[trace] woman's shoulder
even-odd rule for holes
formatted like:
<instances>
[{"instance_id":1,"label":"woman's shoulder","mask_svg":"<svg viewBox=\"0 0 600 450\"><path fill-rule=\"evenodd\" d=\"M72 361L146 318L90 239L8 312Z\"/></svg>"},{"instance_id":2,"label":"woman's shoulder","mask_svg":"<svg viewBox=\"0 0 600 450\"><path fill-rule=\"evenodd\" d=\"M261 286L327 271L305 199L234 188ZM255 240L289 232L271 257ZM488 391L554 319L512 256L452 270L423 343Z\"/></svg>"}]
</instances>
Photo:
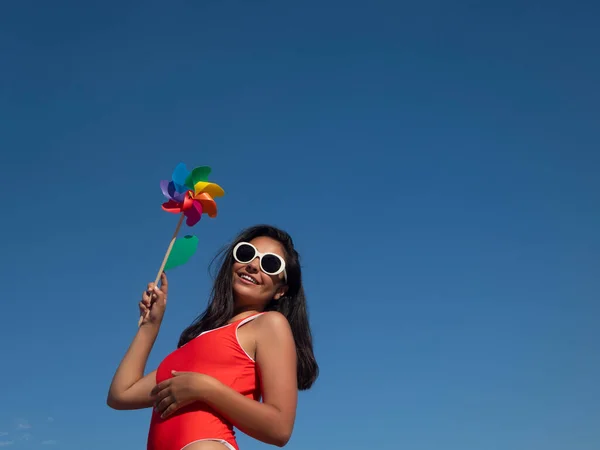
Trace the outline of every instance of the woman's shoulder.
<instances>
[{"instance_id":1,"label":"woman's shoulder","mask_svg":"<svg viewBox=\"0 0 600 450\"><path fill-rule=\"evenodd\" d=\"M275 311L268 311L261 314L255 321L259 332L271 335L275 334L280 336L291 333L290 325L286 317L282 313Z\"/></svg>"}]
</instances>

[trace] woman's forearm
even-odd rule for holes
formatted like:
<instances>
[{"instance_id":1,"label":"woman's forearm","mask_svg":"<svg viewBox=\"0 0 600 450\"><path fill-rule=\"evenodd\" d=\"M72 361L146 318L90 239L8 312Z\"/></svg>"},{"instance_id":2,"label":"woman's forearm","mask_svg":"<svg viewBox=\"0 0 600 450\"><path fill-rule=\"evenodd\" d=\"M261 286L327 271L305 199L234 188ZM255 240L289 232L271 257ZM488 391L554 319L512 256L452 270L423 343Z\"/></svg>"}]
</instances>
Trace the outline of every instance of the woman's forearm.
<instances>
[{"instance_id":1,"label":"woman's forearm","mask_svg":"<svg viewBox=\"0 0 600 450\"><path fill-rule=\"evenodd\" d=\"M158 334L159 326L152 324L142 324L129 347L114 375L109 391L107 403L112 407L122 408L123 401L127 390L144 377L144 372L150 352L154 344Z\"/></svg>"},{"instance_id":2,"label":"woman's forearm","mask_svg":"<svg viewBox=\"0 0 600 450\"><path fill-rule=\"evenodd\" d=\"M209 405L230 421L233 425L246 434L265 443L282 447L288 442L292 434L293 418L287 418L274 406L256 401L241 394L213 378L209 388L203 390L201 401Z\"/></svg>"}]
</instances>

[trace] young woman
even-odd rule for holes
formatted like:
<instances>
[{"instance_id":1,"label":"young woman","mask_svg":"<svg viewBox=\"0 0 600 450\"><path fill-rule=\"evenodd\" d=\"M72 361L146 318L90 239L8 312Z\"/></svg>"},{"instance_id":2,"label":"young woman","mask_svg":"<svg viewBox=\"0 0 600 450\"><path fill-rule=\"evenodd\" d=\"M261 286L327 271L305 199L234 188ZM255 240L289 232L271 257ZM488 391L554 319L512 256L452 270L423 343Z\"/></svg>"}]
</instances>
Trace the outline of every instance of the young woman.
<instances>
[{"instance_id":1,"label":"young woman","mask_svg":"<svg viewBox=\"0 0 600 450\"><path fill-rule=\"evenodd\" d=\"M120 410L153 407L147 446L149 450L239 450L233 430L234 426L250 436L269 444L284 446L291 436L295 417L298 390L309 389L318 376L318 366L314 358L298 255L288 234L272 226L260 225L243 231L222 254L222 263L214 284L209 304L205 312L182 333L176 350L166 357L156 369L144 376L146 363L162 322L168 295L168 281L166 275L162 275L160 287L149 284L139 305L143 321L115 374L110 387L107 402L110 407Z\"/></svg>"}]
</instances>

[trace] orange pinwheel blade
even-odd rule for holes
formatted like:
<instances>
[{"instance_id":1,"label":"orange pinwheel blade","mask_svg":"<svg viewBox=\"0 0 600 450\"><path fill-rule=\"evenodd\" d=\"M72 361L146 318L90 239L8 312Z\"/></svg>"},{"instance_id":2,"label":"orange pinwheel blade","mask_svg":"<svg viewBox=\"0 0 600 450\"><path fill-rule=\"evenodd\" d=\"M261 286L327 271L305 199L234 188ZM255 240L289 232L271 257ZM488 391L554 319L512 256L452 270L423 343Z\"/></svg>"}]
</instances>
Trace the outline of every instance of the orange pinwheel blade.
<instances>
[{"instance_id":1,"label":"orange pinwheel blade","mask_svg":"<svg viewBox=\"0 0 600 450\"><path fill-rule=\"evenodd\" d=\"M213 218L217 216L217 207L216 203L210 194L206 192L202 192L194 197L202 206L204 214L205 212L209 217Z\"/></svg>"}]
</instances>

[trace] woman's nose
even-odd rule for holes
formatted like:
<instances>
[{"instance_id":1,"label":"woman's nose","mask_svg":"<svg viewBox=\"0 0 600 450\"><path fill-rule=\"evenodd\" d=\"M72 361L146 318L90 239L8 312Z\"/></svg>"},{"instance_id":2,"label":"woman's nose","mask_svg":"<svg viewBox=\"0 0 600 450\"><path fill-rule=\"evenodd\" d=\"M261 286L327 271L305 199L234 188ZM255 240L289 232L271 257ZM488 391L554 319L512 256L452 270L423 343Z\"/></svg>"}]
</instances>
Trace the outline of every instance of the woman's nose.
<instances>
[{"instance_id":1,"label":"woman's nose","mask_svg":"<svg viewBox=\"0 0 600 450\"><path fill-rule=\"evenodd\" d=\"M259 272L260 266L259 258L258 257L254 259L247 264L247 269L252 271L255 273Z\"/></svg>"}]
</instances>

